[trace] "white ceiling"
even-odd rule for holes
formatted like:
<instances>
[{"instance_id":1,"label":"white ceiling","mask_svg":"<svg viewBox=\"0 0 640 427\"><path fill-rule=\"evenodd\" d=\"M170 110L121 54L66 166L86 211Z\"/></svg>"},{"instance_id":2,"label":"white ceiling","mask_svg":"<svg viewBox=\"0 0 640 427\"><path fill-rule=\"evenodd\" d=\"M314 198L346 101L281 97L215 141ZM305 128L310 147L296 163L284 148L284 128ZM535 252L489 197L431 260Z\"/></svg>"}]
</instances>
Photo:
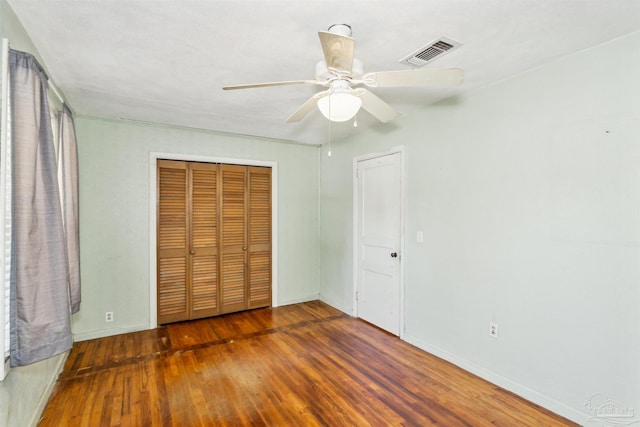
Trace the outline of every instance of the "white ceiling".
<instances>
[{"instance_id":1,"label":"white ceiling","mask_svg":"<svg viewBox=\"0 0 640 427\"><path fill-rule=\"evenodd\" d=\"M52 79L64 93L72 109L79 114L153 122L317 144L370 127L389 133L398 123L381 124L365 112L358 113L358 125L330 123L316 110L299 123L286 124L284 120L315 92L324 89L316 86L294 86L222 91L224 85L313 78L315 63L323 58L317 34L335 23L351 24L356 42L356 57L365 62L365 72L408 69L397 61L442 35L461 41L463 46L428 65L433 68L464 67L465 83L459 88L446 90L393 88L371 90L405 115L440 99L474 89L640 29L640 0L434 0L264 1L110 0L8 0L41 54Z\"/></svg>"}]
</instances>

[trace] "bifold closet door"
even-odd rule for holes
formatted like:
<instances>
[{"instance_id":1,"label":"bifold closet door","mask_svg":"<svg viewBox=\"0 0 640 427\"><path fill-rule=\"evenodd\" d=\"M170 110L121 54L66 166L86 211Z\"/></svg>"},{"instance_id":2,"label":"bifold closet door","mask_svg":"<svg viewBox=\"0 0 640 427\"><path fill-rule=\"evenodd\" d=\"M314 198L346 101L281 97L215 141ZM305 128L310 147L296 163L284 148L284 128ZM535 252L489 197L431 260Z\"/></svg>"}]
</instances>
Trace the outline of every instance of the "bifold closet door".
<instances>
[{"instance_id":1,"label":"bifold closet door","mask_svg":"<svg viewBox=\"0 0 640 427\"><path fill-rule=\"evenodd\" d=\"M221 165L222 196L221 201L221 311L225 313L253 308L271 306L271 168L230 165Z\"/></svg>"},{"instance_id":2,"label":"bifold closet door","mask_svg":"<svg viewBox=\"0 0 640 427\"><path fill-rule=\"evenodd\" d=\"M248 307L253 308L270 306L272 298L271 289L271 279L272 275L271 266L272 255L271 250L272 245L271 234L271 214L272 210L271 199L271 168L259 167L248 167L247 171L248 175L248 237Z\"/></svg>"},{"instance_id":3,"label":"bifold closet door","mask_svg":"<svg viewBox=\"0 0 640 427\"><path fill-rule=\"evenodd\" d=\"M188 319L187 271L188 251L188 228L189 224L187 203L188 187L186 163L159 160L157 172L158 187L157 248L157 278L158 324Z\"/></svg>"},{"instance_id":4,"label":"bifold closet door","mask_svg":"<svg viewBox=\"0 0 640 427\"><path fill-rule=\"evenodd\" d=\"M160 324L211 316L219 313L218 294L217 224L218 186L217 175L218 165L176 161L158 160L158 230L157 234L158 274L157 280L158 322Z\"/></svg>"},{"instance_id":5,"label":"bifold closet door","mask_svg":"<svg viewBox=\"0 0 640 427\"><path fill-rule=\"evenodd\" d=\"M191 308L190 319L208 317L219 314L218 251L218 173L219 165L203 163L189 163L191 175L191 191L190 258Z\"/></svg>"},{"instance_id":6,"label":"bifold closet door","mask_svg":"<svg viewBox=\"0 0 640 427\"><path fill-rule=\"evenodd\" d=\"M246 299L247 295L246 288L247 277L246 272L246 236L247 232L246 221L246 200L247 196L246 189L246 166L232 165L221 165L221 219L220 223L221 235L220 257L221 261L221 304L222 312L227 313L247 309Z\"/></svg>"},{"instance_id":7,"label":"bifold closet door","mask_svg":"<svg viewBox=\"0 0 640 427\"><path fill-rule=\"evenodd\" d=\"M158 211L157 252L158 324L176 322L271 305L271 168L162 160L158 160Z\"/></svg>"},{"instance_id":8,"label":"bifold closet door","mask_svg":"<svg viewBox=\"0 0 640 427\"><path fill-rule=\"evenodd\" d=\"M221 249L221 305L222 313L226 313L260 307L267 307L271 305L271 168L249 166L221 165L222 188Z\"/></svg>"}]
</instances>

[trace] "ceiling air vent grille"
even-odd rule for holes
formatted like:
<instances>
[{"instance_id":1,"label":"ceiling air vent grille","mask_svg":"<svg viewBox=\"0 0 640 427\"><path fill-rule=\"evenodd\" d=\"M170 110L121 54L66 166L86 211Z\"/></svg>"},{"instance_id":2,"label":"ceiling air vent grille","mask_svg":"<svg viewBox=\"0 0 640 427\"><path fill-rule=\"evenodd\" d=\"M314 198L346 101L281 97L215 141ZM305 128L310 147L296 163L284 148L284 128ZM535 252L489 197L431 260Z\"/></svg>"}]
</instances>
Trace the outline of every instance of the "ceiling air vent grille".
<instances>
[{"instance_id":1,"label":"ceiling air vent grille","mask_svg":"<svg viewBox=\"0 0 640 427\"><path fill-rule=\"evenodd\" d=\"M430 62L459 47L461 43L447 37L441 37L421 48L399 61L399 62L415 68L419 68L424 66Z\"/></svg>"}]
</instances>

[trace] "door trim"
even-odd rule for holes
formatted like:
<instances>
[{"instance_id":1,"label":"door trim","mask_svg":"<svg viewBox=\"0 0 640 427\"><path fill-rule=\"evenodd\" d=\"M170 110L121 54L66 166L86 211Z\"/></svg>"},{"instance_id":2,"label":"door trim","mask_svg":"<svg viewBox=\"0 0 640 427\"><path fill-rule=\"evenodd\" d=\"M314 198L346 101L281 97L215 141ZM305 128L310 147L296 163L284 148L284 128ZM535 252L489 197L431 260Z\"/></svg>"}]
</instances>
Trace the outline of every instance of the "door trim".
<instances>
[{"instance_id":1,"label":"door trim","mask_svg":"<svg viewBox=\"0 0 640 427\"><path fill-rule=\"evenodd\" d=\"M278 270L278 248L277 211L278 199L277 195L278 171L278 162L246 159L229 158L173 153L151 152L150 157L149 214L149 272L150 278L149 329L157 328L157 237L156 233L157 219L157 163L158 159L185 161L190 161L206 163L235 164L237 165L271 167L271 180L272 216L271 230L272 274L271 280L272 284L272 306L277 308Z\"/></svg>"},{"instance_id":2,"label":"door trim","mask_svg":"<svg viewBox=\"0 0 640 427\"><path fill-rule=\"evenodd\" d=\"M395 154L400 154L400 238L399 281L400 293L399 298L400 302L399 313L399 318L400 338L404 340L405 330L405 291L404 276L405 218L405 154L405 146L401 145L382 152L371 153L359 156L353 158L353 186L352 195L353 217L352 235L353 247L353 279L352 288L353 314L357 316L358 310L357 300L358 280L358 239L358 163L363 161Z\"/></svg>"}]
</instances>

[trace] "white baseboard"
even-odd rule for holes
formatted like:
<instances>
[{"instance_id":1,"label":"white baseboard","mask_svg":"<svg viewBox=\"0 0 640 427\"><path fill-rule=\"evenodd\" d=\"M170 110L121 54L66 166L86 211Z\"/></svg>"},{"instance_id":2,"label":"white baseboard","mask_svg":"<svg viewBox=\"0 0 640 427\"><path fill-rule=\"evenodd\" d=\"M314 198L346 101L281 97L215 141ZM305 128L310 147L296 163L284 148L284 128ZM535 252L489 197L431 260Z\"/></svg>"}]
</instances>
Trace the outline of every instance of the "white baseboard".
<instances>
[{"instance_id":1,"label":"white baseboard","mask_svg":"<svg viewBox=\"0 0 640 427\"><path fill-rule=\"evenodd\" d=\"M57 359L51 376L39 399L36 407L34 408L33 415L28 425L33 427L37 426L52 393L55 385L60 374L63 370L66 361L69 354L69 350L61 355L55 356Z\"/></svg>"},{"instance_id":2,"label":"white baseboard","mask_svg":"<svg viewBox=\"0 0 640 427\"><path fill-rule=\"evenodd\" d=\"M339 304L336 303L336 302L326 298L322 295L319 295L319 300L337 309L350 316L353 316L353 307L351 306L343 306Z\"/></svg>"},{"instance_id":3,"label":"white baseboard","mask_svg":"<svg viewBox=\"0 0 640 427\"><path fill-rule=\"evenodd\" d=\"M275 304L273 307L278 307L282 306L295 304L307 302L316 300L320 299L318 294L314 294L304 297L298 298L281 301L278 301L276 306Z\"/></svg>"},{"instance_id":4,"label":"white baseboard","mask_svg":"<svg viewBox=\"0 0 640 427\"><path fill-rule=\"evenodd\" d=\"M129 326L121 328L107 329L103 329L92 331L80 333L73 333L74 342L84 341L92 339L100 338L127 333L141 331L150 329L148 323L143 325L137 325Z\"/></svg>"},{"instance_id":5,"label":"white baseboard","mask_svg":"<svg viewBox=\"0 0 640 427\"><path fill-rule=\"evenodd\" d=\"M100 338L127 333L136 332L151 329L147 323L142 325L134 325L120 328L108 329L103 329L73 334L74 342L84 341L92 339ZM282 306L318 300L319 298L318 293L304 297L280 301L274 307Z\"/></svg>"},{"instance_id":6,"label":"white baseboard","mask_svg":"<svg viewBox=\"0 0 640 427\"><path fill-rule=\"evenodd\" d=\"M493 372L435 346L429 344L418 338L411 336L404 336L405 341L425 351L449 362L500 387L512 392L521 397L545 408L557 414L581 425L585 425L589 420L589 416L560 402L501 375L497 374Z\"/></svg>"}]
</instances>

